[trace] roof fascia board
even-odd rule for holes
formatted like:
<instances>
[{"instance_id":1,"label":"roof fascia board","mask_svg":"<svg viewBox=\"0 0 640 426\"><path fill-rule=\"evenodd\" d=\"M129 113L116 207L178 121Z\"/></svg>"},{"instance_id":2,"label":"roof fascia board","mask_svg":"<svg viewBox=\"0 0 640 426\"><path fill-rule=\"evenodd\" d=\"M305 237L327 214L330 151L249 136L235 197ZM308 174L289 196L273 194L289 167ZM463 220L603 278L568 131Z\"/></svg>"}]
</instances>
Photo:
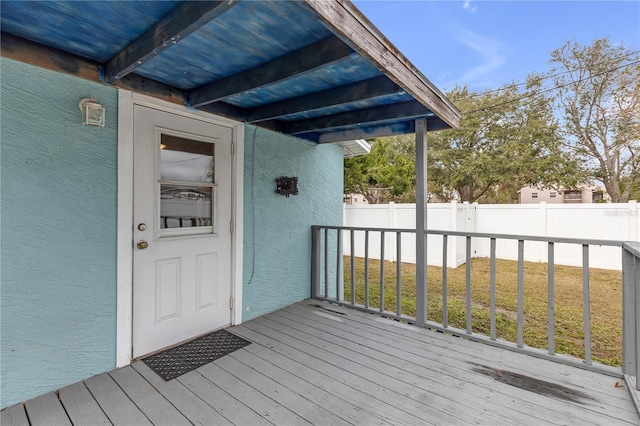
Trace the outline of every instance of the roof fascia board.
<instances>
[{"instance_id":1,"label":"roof fascia board","mask_svg":"<svg viewBox=\"0 0 640 426\"><path fill-rule=\"evenodd\" d=\"M231 8L237 3L232 0L224 1L210 1L194 2L190 1L182 3L146 31L105 64L105 82L112 83L137 69L136 68L177 43Z\"/></svg>"},{"instance_id":2,"label":"roof fascia board","mask_svg":"<svg viewBox=\"0 0 640 426\"><path fill-rule=\"evenodd\" d=\"M284 55L264 64L242 72L229 76L191 91L189 95L189 101L191 106L197 107L215 102L244 92L279 82L304 74L347 58L353 53L352 49L338 37L332 36L318 42Z\"/></svg>"},{"instance_id":3,"label":"roof fascia board","mask_svg":"<svg viewBox=\"0 0 640 426\"><path fill-rule=\"evenodd\" d=\"M431 115L432 113L427 107L416 101L409 101L388 105L378 106L320 117L302 120L296 122L290 123L287 133L292 134L299 134L347 126L357 123L362 125L381 121Z\"/></svg>"},{"instance_id":4,"label":"roof fascia board","mask_svg":"<svg viewBox=\"0 0 640 426\"><path fill-rule=\"evenodd\" d=\"M301 96L291 99L273 103L251 109L247 113L247 122L254 123L284 116L302 111L310 111L357 101L371 99L383 96L396 94L404 90L386 76L381 76L351 84L334 88L311 94Z\"/></svg>"},{"instance_id":5,"label":"roof fascia board","mask_svg":"<svg viewBox=\"0 0 640 426\"><path fill-rule=\"evenodd\" d=\"M341 37L348 43L353 46L356 52L372 61L376 66L420 102L431 110L452 128L459 128L460 112L446 97L443 93L409 62L377 28L348 0L305 0L306 3L335 34Z\"/></svg>"}]
</instances>

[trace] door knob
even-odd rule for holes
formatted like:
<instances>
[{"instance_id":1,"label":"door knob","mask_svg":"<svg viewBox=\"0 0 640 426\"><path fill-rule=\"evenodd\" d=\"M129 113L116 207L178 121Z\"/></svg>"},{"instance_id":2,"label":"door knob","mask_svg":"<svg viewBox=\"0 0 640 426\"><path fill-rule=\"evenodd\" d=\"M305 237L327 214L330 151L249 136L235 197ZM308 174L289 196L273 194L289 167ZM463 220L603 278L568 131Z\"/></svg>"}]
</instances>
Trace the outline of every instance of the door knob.
<instances>
[{"instance_id":1,"label":"door knob","mask_svg":"<svg viewBox=\"0 0 640 426\"><path fill-rule=\"evenodd\" d=\"M149 245L147 241L142 240L137 242L137 248L140 249L146 249L148 246Z\"/></svg>"}]
</instances>

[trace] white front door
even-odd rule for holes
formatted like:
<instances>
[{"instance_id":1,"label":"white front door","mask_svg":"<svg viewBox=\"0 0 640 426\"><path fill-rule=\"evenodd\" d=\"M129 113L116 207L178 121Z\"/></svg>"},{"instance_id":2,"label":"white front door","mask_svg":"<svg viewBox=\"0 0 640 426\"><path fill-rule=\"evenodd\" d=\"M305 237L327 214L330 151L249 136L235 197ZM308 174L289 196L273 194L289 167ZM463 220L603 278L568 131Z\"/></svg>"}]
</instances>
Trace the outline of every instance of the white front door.
<instances>
[{"instance_id":1,"label":"white front door","mask_svg":"<svg viewBox=\"0 0 640 426\"><path fill-rule=\"evenodd\" d=\"M142 106L134 106L134 119L133 302L133 358L137 357L231 324L231 157L233 132L231 128L173 114Z\"/></svg>"}]
</instances>

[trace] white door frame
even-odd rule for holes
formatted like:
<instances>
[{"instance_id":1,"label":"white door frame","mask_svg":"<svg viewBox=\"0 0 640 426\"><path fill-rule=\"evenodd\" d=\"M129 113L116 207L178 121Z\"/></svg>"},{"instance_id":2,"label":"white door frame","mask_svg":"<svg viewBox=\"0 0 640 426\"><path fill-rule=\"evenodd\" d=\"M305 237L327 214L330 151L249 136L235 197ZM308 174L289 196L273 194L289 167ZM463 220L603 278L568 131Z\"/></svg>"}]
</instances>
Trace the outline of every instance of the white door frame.
<instances>
[{"instance_id":1,"label":"white door frame","mask_svg":"<svg viewBox=\"0 0 640 426\"><path fill-rule=\"evenodd\" d=\"M244 124L203 112L194 110L123 89L118 89L118 197L117 220L117 321L116 364L117 368L129 365L132 361L133 291L133 128L133 105L140 105L186 117L193 118L233 129L234 153L232 159L232 220L235 226L231 242L231 292L233 300L231 324L240 324L242 319L243 200L244 152Z\"/></svg>"}]
</instances>

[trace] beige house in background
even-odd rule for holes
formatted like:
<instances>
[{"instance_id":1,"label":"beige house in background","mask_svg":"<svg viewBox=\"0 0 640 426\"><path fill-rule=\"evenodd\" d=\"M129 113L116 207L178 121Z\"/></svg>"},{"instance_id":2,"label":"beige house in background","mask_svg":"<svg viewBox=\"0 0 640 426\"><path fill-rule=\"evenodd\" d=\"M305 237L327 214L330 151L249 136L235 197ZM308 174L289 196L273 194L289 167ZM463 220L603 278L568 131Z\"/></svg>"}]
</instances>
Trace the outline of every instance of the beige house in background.
<instances>
[{"instance_id":1,"label":"beige house in background","mask_svg":"<svg viewBox=\"0 0 640 426\"><path fill-rule=\"evenodd\" d=\"M369 204L368 200L367 199L363 194L355 193L351 193L349 194L345 194L344 197L344 203L348 205L365 204Z\"/></svg>"},{"instance_id":2,"label":"beige house in background","mask_svg":"<svg viewBox=\"0 0 640 426\"><path fill-rule=\"evenodd\" d=\"M550 204L571 203L571 204L588 203L611 202L610 198L606 192L599 186L592 185L579 189L566 189L562 188L556 189L541 189L533 187L524 187L519 191L519 204L531 204L543 202Z\"/></svg>"}]
</instances>

